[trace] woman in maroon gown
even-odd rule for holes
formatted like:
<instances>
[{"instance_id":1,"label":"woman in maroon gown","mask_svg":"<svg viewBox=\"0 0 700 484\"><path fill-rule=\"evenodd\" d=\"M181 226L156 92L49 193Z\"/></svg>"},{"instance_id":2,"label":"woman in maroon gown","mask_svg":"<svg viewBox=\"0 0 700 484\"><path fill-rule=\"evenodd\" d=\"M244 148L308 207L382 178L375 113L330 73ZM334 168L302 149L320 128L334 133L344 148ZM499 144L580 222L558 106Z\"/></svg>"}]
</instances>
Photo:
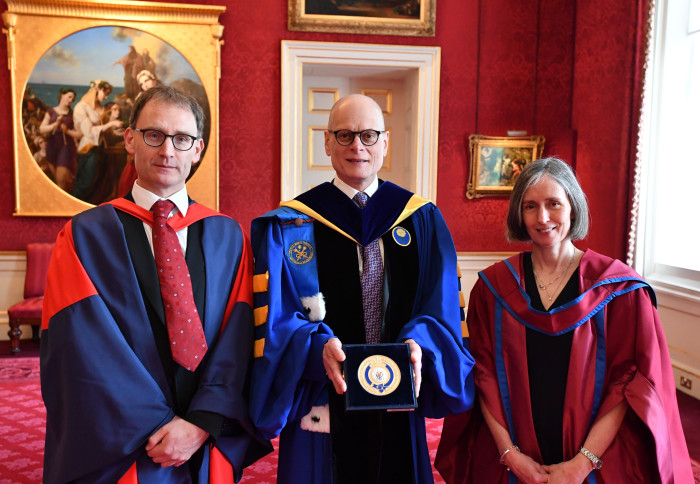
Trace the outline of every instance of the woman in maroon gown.
<instances>
[{"instance_id":1,"label":"woman in maroon gown","mask_svg":"<svg viewBox=\"0 0 700 484\"><path fill-rule=\"evenodd\" d=\"M555 157L529 163L515 182L508 214L508 235L511 240L532 242L532 251L520 253L481 272L470 296L468 312L469 349L476 361L474 372L479 404L468 413L446 417L435 465L448 483L590 483L603 484L694 483L691 466L679 416L669 352L656 308L653 289L625 264L590 250L581 251L572 243L585 237L588 230L588 207L583 192L570 167Z\"/></svg>"}]
</instances>

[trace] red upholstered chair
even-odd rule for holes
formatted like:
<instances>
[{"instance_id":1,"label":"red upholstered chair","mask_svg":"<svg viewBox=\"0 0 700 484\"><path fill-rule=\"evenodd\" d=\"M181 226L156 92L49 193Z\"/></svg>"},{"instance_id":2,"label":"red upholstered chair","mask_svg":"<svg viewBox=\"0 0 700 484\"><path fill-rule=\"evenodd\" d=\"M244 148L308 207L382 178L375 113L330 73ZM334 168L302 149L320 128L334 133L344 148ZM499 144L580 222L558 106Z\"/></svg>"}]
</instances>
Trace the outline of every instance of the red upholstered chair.
<instances>
[{"instance_id":1,"label":"red upholstered chair","mask_svg":"<svg viewBox=\"0 0 700 484\"><path fill-rule=\"evenodd\" d=\"M24 289L24 300L10 307L8 311L10 329L7 334L10 336L11 352L16 353L20 351L19 345L21 334L20 324L30 324L32 327L33 339L38 339L41 322L43 298L46 285L46 277L50 259L55 243L29 243L27 247L27 265Z\"/></svg>"}]
</instances>

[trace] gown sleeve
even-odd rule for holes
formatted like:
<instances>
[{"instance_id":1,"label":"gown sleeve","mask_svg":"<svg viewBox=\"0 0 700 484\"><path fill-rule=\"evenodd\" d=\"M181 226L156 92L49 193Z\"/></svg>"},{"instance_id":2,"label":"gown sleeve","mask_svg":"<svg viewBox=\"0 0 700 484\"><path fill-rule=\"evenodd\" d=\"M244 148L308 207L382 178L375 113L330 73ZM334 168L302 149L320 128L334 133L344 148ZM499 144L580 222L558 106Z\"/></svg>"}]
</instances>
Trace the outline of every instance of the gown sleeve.
<instances>
[{"instance_id":1,"label":"gown sleeve","mask_svg":"<svg viewBox=\"0 0 700 484\"><path fill-rule=\"evenodd\" d=\"M420 272L413 316L404 326L399 335L399 342L412 337L419 345L423 353L422 366L422 381L419 404L426 417L441 418L450 413L459 413L472 407L474 394L474 383L471 371L475 361L464 345L462 335L459 278L457 274L457 260L453 241L444 220L436 206L429 204L413 215L418 239Z\"/></svg>"},{"instance_id":2,"label":"gown sleeve","mask_svg":"<svg viewBox=\"0 0 700 484\"><path fill-rule=\"evenodd\" d=\"M323 367L321 356L323 345L333 334L330 328L321 321L311 321L302 303L289 266L281 226L276 217L272 216L253 221L252 239L255 256L255 277L259 284L254 295L256 333L251 402L250 406L253 422L266 438L275 438L289 421L300 420L321 397L328 382Z\"/></svg>"}]
</instances>

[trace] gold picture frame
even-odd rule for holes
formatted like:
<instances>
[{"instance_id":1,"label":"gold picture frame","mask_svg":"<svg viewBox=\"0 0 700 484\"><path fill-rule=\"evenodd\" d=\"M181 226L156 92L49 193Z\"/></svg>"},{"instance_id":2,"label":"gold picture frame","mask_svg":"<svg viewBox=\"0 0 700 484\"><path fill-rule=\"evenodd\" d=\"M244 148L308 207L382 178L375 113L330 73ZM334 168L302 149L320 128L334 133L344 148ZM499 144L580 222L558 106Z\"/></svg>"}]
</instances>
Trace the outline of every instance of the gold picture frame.
<instances>
[{"instance_id":1,"label":"gold picture frame","mask_svg":"<svg viewBox=\"0 0 700 484\"><path fill-rule=\"evenodd\" d=\"M386 35L417 36L435 36L435 4L437 0L288 0L288 29L294 31L302 31Z\"/></svg>"},{"instance_id":2,"label":"gold picture frame","mask_svg":"<svg viewBox=\"0 0 700 484\"><path fill-rule=\"evenodd\" d=\"M468 199L489 196L509 196L512 191L515 181L525 165L541 157L544 147L545 138L541 136L517 137L496 137L480 135L471 135L469 139L470 151L470 175L466 195Z\"/></svg>"},{"instance_id":3,"label":"gold picture frame","mask_svg":"<svg viewBox=\"0 0 700 484\"><path fill-rule=\"evenodd\" d=\"M91 35L104 29L114 29L114 37L131 35L131 45L125 44L123 59L114 59L105 54L101 44L97 46L95 57L87 59L73 57L63 49L65 71L56 68L57 74L80 69L79 73L90 75L88 67L97 64L106 72L110 69L121 69L125 92L127 79L126 54L134 52L134 40L136 35L156 39L184 58L183 65L189 64L200 83L182 78L176 87L191 85L193 90L204 94L204 110L208 115L208 121L205 125L206 150L196 170L187 183L189 195L202 204L218 210L219 186L219 111L220 50L222 42L223 26L217 20L226 7L124 0L64 0L49 2L42 0L6 0L8 8L2 15L8 47L8 65L11 75L15 180L15 216L72 216L94 205L75 197L51 179L48 170L43 171L30 146L29 134L23 121L26 117L27 96L39 99L27 89L35 68L52 49L74 36ZM56 95L44 106L50 107L56 104ZM74 91L75 100L72 107L78 103L79 93ZM115 96L119 85L113 83ZM94 78L85 77L86 85ZM52 78L50 69L44 76ZM155 58L161 51L152 54Z\"/></svg>"}]
</instances>

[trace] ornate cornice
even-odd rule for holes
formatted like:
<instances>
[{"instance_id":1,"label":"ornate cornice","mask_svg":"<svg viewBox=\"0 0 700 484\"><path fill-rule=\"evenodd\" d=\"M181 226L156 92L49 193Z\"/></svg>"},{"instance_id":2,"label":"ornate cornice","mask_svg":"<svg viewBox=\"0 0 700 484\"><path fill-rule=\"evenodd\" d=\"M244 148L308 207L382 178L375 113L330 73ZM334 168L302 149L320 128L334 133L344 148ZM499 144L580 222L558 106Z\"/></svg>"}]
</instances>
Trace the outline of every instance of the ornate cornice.
<instances>
[{"instance_id":1,"label":"ornate cornice","mask_svg":"<svg viewBox=\"0 0 700 484\"><path fill-rule=\"evenodd\" d=\"M219 17L226 9L222 6L212 6L125 0L118 1L98 0L58 0L50 2L43 0L6 0L8 7L8 12L29 15L71 17L98 19L105 20L125 20L138 21L147 16L152 21L172 23L198 24L217 23Z\"/></svg>"}]
</instances>

